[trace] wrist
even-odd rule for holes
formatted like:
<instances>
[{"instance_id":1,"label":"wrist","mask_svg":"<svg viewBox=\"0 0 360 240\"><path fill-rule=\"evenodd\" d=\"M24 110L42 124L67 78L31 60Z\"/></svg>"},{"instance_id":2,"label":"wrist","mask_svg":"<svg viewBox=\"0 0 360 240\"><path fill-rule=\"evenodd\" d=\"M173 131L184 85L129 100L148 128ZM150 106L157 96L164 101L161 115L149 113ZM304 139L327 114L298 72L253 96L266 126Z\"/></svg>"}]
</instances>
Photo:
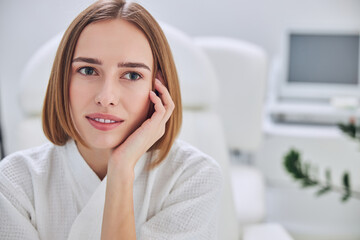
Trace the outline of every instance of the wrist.
<instances>
[{"instance_id":1,"label":"wrist","mask_svg":"<svg viewBox=\"0 0 360 240\"><path fill-rule=\"evenodd\" d=\"M117 166L115 167L108 165L107 176L108 182L115 182L127 185L132 184L135 178L135 175L134 168L130 166Z\"/></svg>"}]
</instances>

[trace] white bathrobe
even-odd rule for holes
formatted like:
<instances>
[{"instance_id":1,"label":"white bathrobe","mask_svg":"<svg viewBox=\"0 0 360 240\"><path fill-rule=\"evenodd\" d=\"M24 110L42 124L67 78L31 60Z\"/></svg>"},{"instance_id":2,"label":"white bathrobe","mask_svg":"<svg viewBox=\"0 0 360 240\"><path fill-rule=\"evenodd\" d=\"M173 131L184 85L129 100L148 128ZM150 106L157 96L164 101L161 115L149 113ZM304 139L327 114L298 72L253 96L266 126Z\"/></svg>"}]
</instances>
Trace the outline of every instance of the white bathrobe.
<instances>
[{"instance_id":1,"label":"white bathrobe","mask_svg":"<svg viewBox=\"0 0 360 240\"><path fill-rule=\"evenodd\" d=\"M0 240L12 239L33 240L37 239L48 240L85 240L100 239L103 210L105 198L106 177L102 182L87 164L78 151L75 141L71 140L64 146L56 146L49 143L39 147L18 152L10 155L0 162ZM177 140L174 144L167 158L155 169L148 171L146 167L150 160L150 154L145 154L138 162L135 168L134 195L134 208L137 239L205 240L217 238L216 229L217 207L221 193L222 177L218 164L208 156L184 142Z\"/></svg>"}]
</instances>

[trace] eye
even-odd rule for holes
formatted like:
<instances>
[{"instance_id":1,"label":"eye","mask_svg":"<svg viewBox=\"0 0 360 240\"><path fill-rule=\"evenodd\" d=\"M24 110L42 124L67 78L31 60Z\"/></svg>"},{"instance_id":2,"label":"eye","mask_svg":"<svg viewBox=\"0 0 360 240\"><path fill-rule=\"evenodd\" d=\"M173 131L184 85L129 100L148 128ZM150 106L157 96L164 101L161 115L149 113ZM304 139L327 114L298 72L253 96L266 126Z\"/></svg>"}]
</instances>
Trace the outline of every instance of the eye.
<instances>
[{"instance_id":1,"label":"eye","mask_svg":"<svg viewBox=\"0 0 360 240\"><path fill-rule=\"evenodd\" d=\"M129 80L134 81L139 80L142 76L139 74L135 72L128 72L130 73L126 73L123 77Z\"/></svg>"},{"instance_id":2,"label":"eye","mask_svg":"<svg viewBox=\"0 0 360 240\"><path fill-rule=\"evenodd\" d=\"M83 67L79 69L78 72L84 75L95 75L96 73L95 69L91 67Z\"/></svg>"}]
</instances>

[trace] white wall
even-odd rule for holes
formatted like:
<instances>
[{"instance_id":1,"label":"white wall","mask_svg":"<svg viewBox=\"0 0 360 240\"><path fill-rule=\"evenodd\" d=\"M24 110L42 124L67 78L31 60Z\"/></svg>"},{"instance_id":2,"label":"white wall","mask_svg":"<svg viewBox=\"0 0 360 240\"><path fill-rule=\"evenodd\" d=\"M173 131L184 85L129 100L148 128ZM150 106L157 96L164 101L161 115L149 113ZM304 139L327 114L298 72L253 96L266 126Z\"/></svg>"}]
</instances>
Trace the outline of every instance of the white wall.
<instances>
[{"instance_id":1,"label":"white wall","mask_svg":"<svg viewBox=\"0 0 360 240\"><path fill-rule=\"evenodd\" d=\"M167 22L194 36L203 35L221 35L248 40L261 46L272 56L279 52L281 44L282 34L288 29L328 29L351 30L356 29L360 31L360 0L354 0L236 0L184 0L180 1L162 0L139 0L157 19ZM16 93L21 72L30 56L48 39L67 27L71 20L83 9L93 1L89 0L34 0L30 1L22 0L0 0L0 69L2 114L5 136L7 153L14 152L16 139L13 133L21 117L19 111Z\"/></svg>"}]
</instances>

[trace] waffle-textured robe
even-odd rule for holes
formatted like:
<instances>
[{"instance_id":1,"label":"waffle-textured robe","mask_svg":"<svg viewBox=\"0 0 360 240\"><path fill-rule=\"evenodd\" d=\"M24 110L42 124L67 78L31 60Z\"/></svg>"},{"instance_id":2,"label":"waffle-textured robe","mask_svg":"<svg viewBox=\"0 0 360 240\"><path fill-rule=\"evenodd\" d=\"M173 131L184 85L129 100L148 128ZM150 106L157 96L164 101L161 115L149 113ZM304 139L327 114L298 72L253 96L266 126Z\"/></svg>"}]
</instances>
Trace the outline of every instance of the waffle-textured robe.
<instances>
[{"instance_id":1,"label":"waffle-textured robe","mask_svg":"<svg viewBox=\"0 0 360 240\"><path fill-rule=\"evenodd\" d=\"M100 240L101 228L106 186L106 177L102 182L87 164L80 154L73 140L69 140L65 146L57 146L50 143L34 148L18 152L10 155L0 162L0 239L5 240L27 239L32 240L40 239L45 240ZM174 144L167 158L155 169L148 171L146 167L150 160L150 154L144 154L135 167L134 193L134 209L137 239L206 240L217 238L216 229L218 203L221 194L222 176L218 164L211 158L183 141L177 140Z\"/></svg>"}]
</instances>

